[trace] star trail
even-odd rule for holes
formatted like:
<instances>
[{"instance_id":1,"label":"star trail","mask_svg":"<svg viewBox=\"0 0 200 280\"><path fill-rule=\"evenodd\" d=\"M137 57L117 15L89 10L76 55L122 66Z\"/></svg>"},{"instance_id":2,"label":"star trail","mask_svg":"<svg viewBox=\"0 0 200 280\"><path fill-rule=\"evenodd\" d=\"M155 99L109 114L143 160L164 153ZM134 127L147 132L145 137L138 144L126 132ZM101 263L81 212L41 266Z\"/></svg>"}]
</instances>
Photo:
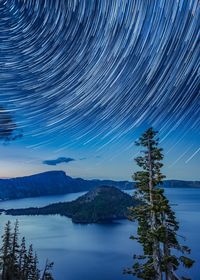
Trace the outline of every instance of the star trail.
<instances>
[{"instance_id":1,"label":"star trail","mask_svg":"<svg viewBox=\"0 0 200 280\"><path fill-rule=\"evenodd\" d=\"M199 126L200 122L200 0L194 0L11 0L0 0L0 106L5 108L15 116L19 128L23 129L24 137L34 137L33 147L58 142L57 149L78 143L85 145L96 145L98 149L122 139L126 139L122 150L131 146L136 136L135 131L141 127L153 126L160 131L162 141L166 141L175 131L176 139L172 146L192 133L200 140ZM200 143L189 149L188 155L185 159L186 164L200 152ZM182 154L177 155L181 160L186 153L185 149ZM55 139L61 138L60 142Z\"/></svg>"}]
</instances>

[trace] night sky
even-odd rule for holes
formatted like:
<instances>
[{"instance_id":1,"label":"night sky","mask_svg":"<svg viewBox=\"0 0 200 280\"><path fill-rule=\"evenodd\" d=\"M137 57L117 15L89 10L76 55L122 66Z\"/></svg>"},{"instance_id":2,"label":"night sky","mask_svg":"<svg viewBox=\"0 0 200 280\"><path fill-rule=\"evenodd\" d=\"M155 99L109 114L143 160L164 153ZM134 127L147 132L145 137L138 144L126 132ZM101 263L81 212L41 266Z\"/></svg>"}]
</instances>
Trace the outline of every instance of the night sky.
<instances>
[{"instance_id":1,"label":"night sky","mask_svg":"<svg viewBox=\"0 0 200 280\"><path fill-rule=\"evenodd\" d=\"M192 180L200 180L199 170L200 160L200 0L194 0L0 0L0 107L13 116L19 131L23 131L23 137L0 146L0 177L8 177L32 174L48 170L64 170L68 175L89 178L131 179L131 175L136 169L133 159L138 154L138 148L134 146L134 142L143 131L150 126L160 131L160 141L165 153L165 166L164 171L168 178Z\"/></svg>"}]
</instances>

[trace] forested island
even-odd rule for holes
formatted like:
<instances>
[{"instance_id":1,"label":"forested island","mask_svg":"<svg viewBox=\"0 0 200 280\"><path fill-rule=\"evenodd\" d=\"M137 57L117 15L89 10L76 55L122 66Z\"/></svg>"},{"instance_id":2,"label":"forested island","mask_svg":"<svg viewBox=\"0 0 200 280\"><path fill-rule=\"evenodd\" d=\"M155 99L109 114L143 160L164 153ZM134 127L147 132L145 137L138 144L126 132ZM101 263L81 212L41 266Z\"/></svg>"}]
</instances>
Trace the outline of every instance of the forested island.
<instances>
[{"instance_id":1,"label":"forested island","mask_svg":"<svg viewBox=\"0 0 200 280\"><path fill-rule=\"evenodd\" d=\"M5 211L6 214L19 216L20 215L53 215L58 214L63 216L70 217L74 223L97 223L110 221L118 219L126 219L128 215L128 207L135 206L140 202L136 200L131 196L114 187L103 186L101 187L97 187L90 191L86 194L71 202L66 202L51 204L47 206L39 208L35 207L34 208L16 209L10 209Z\"/></svg>"}]
</instances>

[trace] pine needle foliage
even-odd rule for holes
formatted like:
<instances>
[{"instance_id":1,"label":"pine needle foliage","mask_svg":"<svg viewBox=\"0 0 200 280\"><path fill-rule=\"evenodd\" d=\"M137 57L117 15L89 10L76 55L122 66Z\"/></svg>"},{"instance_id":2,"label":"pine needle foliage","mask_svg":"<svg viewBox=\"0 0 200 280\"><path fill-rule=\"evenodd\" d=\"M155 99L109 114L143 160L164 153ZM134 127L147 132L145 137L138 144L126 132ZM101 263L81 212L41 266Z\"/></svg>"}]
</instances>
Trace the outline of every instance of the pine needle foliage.
<instances>
[{"instance_id":1,"label":"pine needle foliage","mask_svg":"<svg viewBox=\"0 0 200 280\"><path fill-rule=\"evenodd\" d=\"M190 253L190 249L186 246L180 244L178 232L179 228L179 223L177 222L175 213L171 208L169 200L166 198L162 184L165 177L162 173L161 170L163 166L163 150L159 146L159 140L157 136L158 133L151 128L144 132L136 143L142 149L141 154L135 160L140 169L140 170L134 173L133 178L136 182L137 189L134 197L141 200L141 204L135 207L131 207L129 210L129 216L130 220L137 221L138 225L137 236L132 236L131 239L136 239L141 245L143 249L143 255L134 255L134 263L131 269L126 270L126 272L135 276L140 279L151 280L173 280L188 279L177 275L177 269L182 263L186 268L190 268L194 262L193 260L185 256L185 254ZM178 254L174 253L178 250Z\"/></svg>"}]
</instances>

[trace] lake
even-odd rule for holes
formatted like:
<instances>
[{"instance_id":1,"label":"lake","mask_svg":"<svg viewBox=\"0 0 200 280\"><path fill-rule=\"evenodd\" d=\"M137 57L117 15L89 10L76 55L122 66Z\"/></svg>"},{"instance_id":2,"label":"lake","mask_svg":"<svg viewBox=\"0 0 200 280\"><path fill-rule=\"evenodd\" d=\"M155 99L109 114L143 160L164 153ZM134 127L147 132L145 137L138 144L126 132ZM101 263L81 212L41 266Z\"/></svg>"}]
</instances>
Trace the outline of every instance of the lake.
<instances>
[{"instance_id":1,"label":"lake","mask_svg":"<svg viewBox=\"0 0 200 280\"><path fill-rule=\"evenodd\" d=\"M136 224L125 220L116 222L111 224L95 224L85 225L73 224L69 218L61 217L57 216L23 216L17 217L20 223L20 228L21 236L25 236L28 243L33 243L34 247L38 254L42 266L47 257L54 262L54 275L56 280L128 280L135 278L128 275L123 275L123 269L132 265L132 254L140 252L140 247L136 242L129 239L129 235L136 233ZM196 260L194 267L186 272L185 276L189 276L193 280L200 280L200 189L166 189L166 193L170 200L177 214L177 217L180 222L180 234L187 237L186 243L192 250L191 257ZM74 194L22 199L0 202L0 207L5 209L48 205L46 204L62 201L71 201L84 193L76 193ZM2 235L2 227L8 220L15 221L16 217L1 215L0 220L1 225L0 232Z\"/></svg>"}]
</instances>

